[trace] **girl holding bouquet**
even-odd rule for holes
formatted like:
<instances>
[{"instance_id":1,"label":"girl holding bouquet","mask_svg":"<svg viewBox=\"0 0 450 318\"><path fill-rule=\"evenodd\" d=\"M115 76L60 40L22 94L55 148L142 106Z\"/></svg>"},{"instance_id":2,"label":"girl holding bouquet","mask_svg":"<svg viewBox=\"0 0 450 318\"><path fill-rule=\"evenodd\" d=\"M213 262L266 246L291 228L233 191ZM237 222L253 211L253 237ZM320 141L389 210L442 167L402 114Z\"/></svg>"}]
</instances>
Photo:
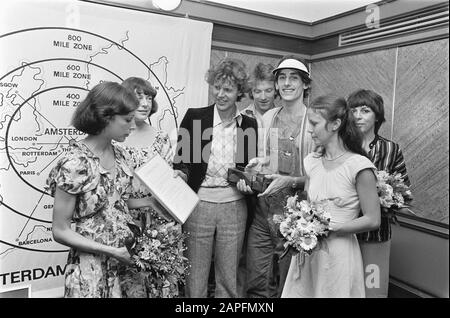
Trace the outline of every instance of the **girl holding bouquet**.
<instances>
[{"instance_id":1,"label":"girl holding bouquet","mask_svg":"<svg viewBox=\"0 0 450 318\"><path fill-rule=\"evenodd\" d=\"M348 105L355 118L357 126L363 134L363 147L378 170L383 170L390 174L400 174L405 184L409 187L410 183L403 155L399 145L378 135L378 131L385 120L384 113L384 105L382 97L373 91L361 89L354 92L347 99ZM362 253L364 266L376 264L379 269L380 277L379 288L368 288L374 286L366 286L366 297L375 297L386 298L388 294L389 276L389 263L391 239L391 223L392 217L386 213L381 213L381 224L379 228L375 230L358 234L358 237ZM370 275L370 270L364 273Z\"/></svg>"},{"instance_id":2,"label":"girl holding bouquet","mask_svg":"<svg viewBox=\"0 0 450 318\"><path fill-rule=\"evenodd\" d=\"M77 108L72 119L73 127L88 135L83 140L71 140L68 150L51 171L46 183L46 189L55 197L52 228L54 240L71 248L69 254L65 277L65 298L102 298L145 297L145 283L133 270L131 258L125 244L132 233L127 224L133 221L128 209L140 208L152 204L148 199L130 199L133 172L129 167L130 158L125 150L115 142L123 142L130 133L138 103L136 97L119 84L112 82L103 82L94 86ZM134 281L132 287L125 282Z\"/></svg>"},{"instance_id":3,"label":"girl holding bouquet","mask_svg":"<svg viewBox=\"0 0 450 318\"><path fill-rule=\"evenodd\" d=\"M134 94L140 103L135 113L134 122L135 124L129 137L123 143L131 157L133 169L135 169L141 166L151 159L156 154L160 155L171 167L174 153L169 136L165 131L157 129L150 124L150 118L158 109L158 105L155 99L157 92L150 82L140 77L130 77L122 82L122 86ZM152 208L148 208L130 211L137 224L143 227L150 224L154 218L158 218L162 220L171 221L171 217L155 200ZM144 197L149 195L149 191L135 178L133 182L134 197ZM186 176L178 169L175 173L186 180Z\"/></svg>"},{"instance_id":4,"label":"girl holding bouquet","mask_svg":"<svg viewBox=\"0 0 450 318\"><path fill-rule=\"evenodd\" d=\"M133 169L137 169L148 161L155 155L160 155L171 167L174 153L168 134L165 131L157 129L151 125L150 118L158 109L158 105L155 99L157 92L150 82L140 77L129 77L122 82L122 86L126 88L129 92L135 95L139 102L139 106L135 112L134 121L135 125L129 137L123 143L131 159L130 161ZM170 227L170 222L175 222L168 212L151 195L146 187L135 177L132 182L132 197L137 198L143 198L150 196L151 206L138 209L131 209L130 212L134 221L142 230L147 229L159 231L164 228ZM156 298L175 297L179 296L178 288L177 284L162 284L168 280L157 277L149 277L145 279L147 287L146 294L149 298ZM178 235L182 241L182 232L181 225L174 223L173 227L174 233ZM146 271L136 272L135 277L141 276L143 278L149 275ZM181 171L176 170L174 176L180 175L186 181L186 177ZM135 283L132 279L123 283L128 284L131 288ZM182 256L182 250L180 250L178 255Z\"/></svg>"},{"instance_id":5,"label":"girl holding bouquet","mask_svg":"<svg viewBox=\"0 0 450 318\"><path fill-rule=\"evenodd\" d=\"M301 252L292 258L282 297L365 297L363 264L359 246L355 233L378 229L380 222L380 206L376 188L375 166L365 155L362 145L362 138L345 100L328 95L319 97L313 101L307 112L309 126L308 131L317 147L315 152L308 155L303 161L307 177L306 188L310 201L324 201L326 210L331 216L330 235L321 242L321 248L302 259ZM359 216L360 209L364 213Z\"/></svg>"}]
</instances>

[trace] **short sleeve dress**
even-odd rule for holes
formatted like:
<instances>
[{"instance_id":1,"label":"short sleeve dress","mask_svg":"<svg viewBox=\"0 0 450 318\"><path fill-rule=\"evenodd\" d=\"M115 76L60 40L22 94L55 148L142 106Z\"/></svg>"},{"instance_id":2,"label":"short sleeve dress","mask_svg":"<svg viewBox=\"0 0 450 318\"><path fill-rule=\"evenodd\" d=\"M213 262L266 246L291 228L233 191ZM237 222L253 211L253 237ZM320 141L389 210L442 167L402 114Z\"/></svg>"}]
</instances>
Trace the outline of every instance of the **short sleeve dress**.
<instances>
[{"instance_id":1,"label":"short sleeve dress","mask_svg":"<svg viewBox=\"0 0 450 318\"><path fill-rule=\"evenodd\" d=\"M147 162L156 154L160 155L171 167L174 153L169 137L165 131L158 131L152 144L148 147L139 149L134 147L125 147L125 148L129 155L131 160L130 166L135 170ZM144 208L130 210L134 222L143 228L148 226L152 226L157 229L165 224L172 221L164 219L155 211L149 207ZM170 282L170 286L166 285L163 286L157 281L161 279L157 277L148 277L146 283L149 298L163 298L170 297L178 287L177 283ZM131 197L136 198L141 198L150 195L149 190L135 177L132 182L132 190ZM181 233L182 231L181 224L177 224L177 230Z\"/></svg>"},{"instance_id":2,"label":"short sleeve dress","mask_svg":"<svg viewBox=\"0 0 450 318\"><path fill-rule=\"evenodd\" d=\"M299 254L292 257L282 296L286 298L339 297L346 298L365 297L363 264L359 245L355 234L339 235L332 233L324 241L321 248L306 256L302 265ZM309 180L308 195L311 200L328 200L327 208L331 215L332 222L345 223L359 217L360 205L356 187L356 178L358 173L365 169L375 169L373 163L366 157L356 154L352 154L339 166L330 170L323 167L322 158L316 154L312 153L307 156L304 161L305 170Z\"/></svg>"},{"instance_id":3,"label":"short sleeve dress","mask_svg":"<svg viewBox=\"0 0 450 318\"><path fill-rule=\"evenodd\" d=\"M131 193L132 171L129 167L130 158L124 149L117 145L113 144L116 166L116 175L113 181L110 173L102 168L97 158L84 144L73 142L64 157L60 159L56 165L51 171L46 182L47 190L54 196L57 187L64 191L77 197L73 219L75 231L85 237L108 246L123 247L126 238L132 235L127 223L133 222L126 203ZM65 298L87 298L146 297L144 278L137 270L121 263L117 259L102 255L98 255L77 250L72 248L69 253L65 279Z\"/></svg>"},{"instance_id":4,"label":"short sleeve dress","mask_svg":"<svg viewBox=\"0 0 450 318\"><path fill-rule=\"evenodd\" d=\"M138 168L147 162L156 154L160 155L170 166L172 166L173 150L169 137L164 131L159 130L156 134L154 141L149 147L139 149L139 148L125 146L124 148L128 153L130 160L130 167L134 170ZM158 215L151 208L142 208L138 209L132 209L130 212L135 222L142 226L146 226L146 213L151 213L152 218L158 218ZM136 198L141 198L150 195L149 190L137 178L133 178L132 183L132 190L131 197Z\"/></svg>"}]
</instances>

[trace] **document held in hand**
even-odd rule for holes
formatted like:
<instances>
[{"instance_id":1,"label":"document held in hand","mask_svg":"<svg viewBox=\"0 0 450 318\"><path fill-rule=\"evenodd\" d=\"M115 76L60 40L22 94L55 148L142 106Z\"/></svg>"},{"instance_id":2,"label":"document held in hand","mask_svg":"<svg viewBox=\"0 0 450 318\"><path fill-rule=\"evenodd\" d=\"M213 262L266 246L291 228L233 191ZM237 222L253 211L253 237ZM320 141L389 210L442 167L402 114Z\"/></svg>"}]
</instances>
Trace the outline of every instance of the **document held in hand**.
<instances>
[{"instance_id":1,"label":"document held in hand","mask_svg":"<svg viewBox=\"0 0 450 318\"><path fill-rule=\"evenodd\" d=\"M156 155L142 166L135 170L135 174L141 182L145 184L160 204L164 206L176 221L183 224L192 212L200 200L196 193L178 176L174 178L174 171L164 159L160 155Z\"/></svg>"}]
</instances>

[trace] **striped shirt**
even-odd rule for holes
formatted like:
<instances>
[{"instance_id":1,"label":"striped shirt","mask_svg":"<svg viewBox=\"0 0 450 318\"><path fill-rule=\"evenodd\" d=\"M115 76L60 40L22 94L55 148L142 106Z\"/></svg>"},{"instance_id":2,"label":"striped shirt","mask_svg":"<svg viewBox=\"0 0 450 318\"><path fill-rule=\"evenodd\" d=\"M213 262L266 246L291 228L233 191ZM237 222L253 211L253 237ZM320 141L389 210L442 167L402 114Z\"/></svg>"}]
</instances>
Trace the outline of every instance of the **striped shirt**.
<instances>
[{"instance_id":1,"label":"striped shirt","mask_svg":"<svg viewBox=\"0 0 450 318\"><path fill-rule=\"evenodd\" d=\"M400 173L406 185L410 186L410 181L407 172L404 158L401 150L398 144L394 142L377 135L376 136L369 146L370 149L368 155L378 170L383 170L391 174ZM391 222L389 217L381 216L381 224L379 229L367 232L357 234L359 240L367 242L384 242L391 239Z\"/></svg>"}]
</instances>

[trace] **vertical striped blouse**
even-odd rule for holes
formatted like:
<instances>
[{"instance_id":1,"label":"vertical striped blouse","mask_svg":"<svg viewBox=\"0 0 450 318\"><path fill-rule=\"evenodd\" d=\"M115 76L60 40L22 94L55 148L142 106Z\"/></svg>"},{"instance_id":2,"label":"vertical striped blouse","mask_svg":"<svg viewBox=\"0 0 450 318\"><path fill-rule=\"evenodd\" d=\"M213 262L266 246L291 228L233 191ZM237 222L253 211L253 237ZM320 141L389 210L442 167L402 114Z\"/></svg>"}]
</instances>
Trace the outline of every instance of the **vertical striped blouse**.
<instances>
[{"instance_id":1,"label":"vertical striped blouse","mask_svg":"<svg viewBox=\"0 0 450 318\"><path fill-rule=\"evenodd\" d=\"M368 155L371 160L377 168L379 170L383 170L391 174L396 173L400 173L406 185L410 185L410 181L407 172L404 158L401 150L398 144L394 142L377 135L376 136L369 146L370 149ZM382 216L379 229L367 232L356 234L359 240L367 242L384 242L391 239L391 226L389 217Z\"/></svg>"}]
</instances>

